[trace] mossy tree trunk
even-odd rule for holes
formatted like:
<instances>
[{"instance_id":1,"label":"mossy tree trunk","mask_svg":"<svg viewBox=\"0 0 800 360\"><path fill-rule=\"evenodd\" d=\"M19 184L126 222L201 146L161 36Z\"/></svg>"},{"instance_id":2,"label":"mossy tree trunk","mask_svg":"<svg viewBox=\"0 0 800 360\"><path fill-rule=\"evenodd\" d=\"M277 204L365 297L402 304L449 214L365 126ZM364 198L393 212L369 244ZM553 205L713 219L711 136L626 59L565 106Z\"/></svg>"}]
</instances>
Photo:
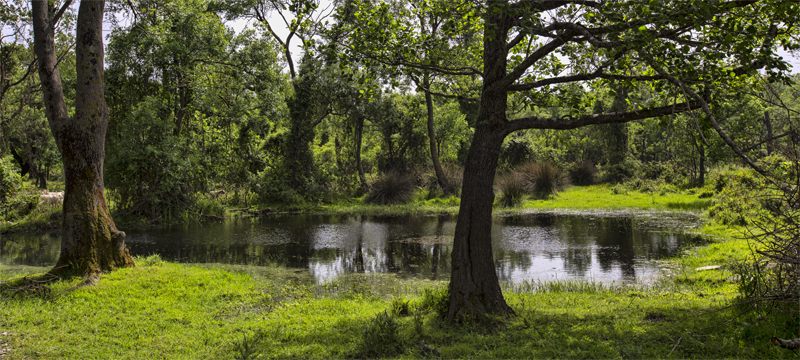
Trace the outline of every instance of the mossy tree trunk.
<instances>
[{"instance_id":1,"label":"mossy tree trunk","mask_svg":"<svg viewBox=\"0 0 800 360\"><path fill-rule=\"evenodd\" d=\"M39 73L42 85L46 115L62 156L66 185L63 213L61 254L56 265L50 272L59 275L87 275L133 265L133 260L125 245L125 234L117 229L104 198L103 164L105 153L105 139L108 122L108 112L104 96L104 54L102 32L104 1L84 0L79 7L76 36L76 54L77 80L74 118L69 117L63 93L63 88L57 65L54 38L55 25L64 8L57 11L46 1L33 0L32 5L35 51L39 61Z\"/></svg>"}]
</instances>

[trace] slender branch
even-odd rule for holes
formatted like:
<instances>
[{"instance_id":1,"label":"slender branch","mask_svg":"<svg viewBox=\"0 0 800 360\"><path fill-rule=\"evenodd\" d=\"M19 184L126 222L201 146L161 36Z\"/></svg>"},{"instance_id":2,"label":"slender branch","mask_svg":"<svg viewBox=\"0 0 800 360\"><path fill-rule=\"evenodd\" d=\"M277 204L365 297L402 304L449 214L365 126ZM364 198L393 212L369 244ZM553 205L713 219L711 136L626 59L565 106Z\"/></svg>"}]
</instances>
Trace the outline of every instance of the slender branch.
<instances>
[{"instance_id":1,"label":"slender branch","mask_svg":"<svg viewBox=\"0 0 800 360\"><path fill-rule=\"evenodd\" d=\"M529 117L512 120L507 122L505 129L507 133L527 129L553 129L562 130L573 129L591 125L601 124L622 123L690 111L700 108L701 104L697 102L684 102L676 104L633 111L625 112L618 112L586 115L578 117L552 118Z\"/></svg>"},{"instance_id":2,"label":"slender branch","mask_svg":"<svg viewBox=\"0 0 800 360\"><path fill-rule=\"evenodd\" d=\"M59 10L57 11L51 20L51 26L55 27L55 26L58 22L66 10L71 4L73 0L66 0Z\"/></svg>"},{"instance_id":3,"label":"slender branch","mask_svg":"<svg viewBox=\"0 0 800 360\"><path fill-rule=\"evenodd\" d=\"M713 128L723 140L734 152L738 156L757 172L766 178L771 179L768 172L753 161L743 150L738 147L734 141L721 126L713 112L711 111L707 101L691 88L686 83L672 75L654 62L649 56L645 55L644 58L653 69L675 85L682 89L687 96L699 103L702 110L707 116L711 123Z\"/></svg>"},{"instance_id":4,"label":"slender branch","mask_svg":"<svg viewBox=\"0 0 800 360\"><path fill-rule=\"evenodd\" d=\"M502 80L497 83L497 87L507 87L520 78L527 70L530 67L538 61L555 51L567 42L572 36L571 34L564 34L563 36L555 39L540 47L528 56L505 76Z\"/></svg>"},{"instance_id":5,"label":"slender branch","mask_svg":"<svg viewBox=\"0 0 800 360\"><path fill-rule=\"evenodd\" d=\"M661 80L665 79L661 76L653 75L626 75L605 73L601 71L602 67L596 71L591 73L579 74L548 78L529 83L511 85L508 89L510 91L525 91L550 85L583 81L587 81L596 79L619 80L652 81Z\"/></svg>"}]
</instances>

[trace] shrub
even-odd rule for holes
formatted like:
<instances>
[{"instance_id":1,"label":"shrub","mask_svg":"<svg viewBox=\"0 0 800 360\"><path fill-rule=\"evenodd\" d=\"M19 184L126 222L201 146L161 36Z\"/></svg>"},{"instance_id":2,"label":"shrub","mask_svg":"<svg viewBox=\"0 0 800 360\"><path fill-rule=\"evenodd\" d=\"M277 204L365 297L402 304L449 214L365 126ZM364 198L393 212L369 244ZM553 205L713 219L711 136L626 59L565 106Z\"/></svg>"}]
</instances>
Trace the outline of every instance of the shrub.
<instances>
[{"instance_id":1,"label":"shrub","mask_svg":"<svg viewBox=\"0 0 800 360\"><path fill-rule=\"evenodd\" d=\"M725 168L712 173L710 182L715 192L709 211L709 216L719 223L727 225L748 225L748 220L756 215L763 206L759 201L758 190L763 188L763 182L753 170L742 168Z\"/></svg>"},{"instance_id":2,"label":"shrub","mask_svg":"<svg viewBox=\"0 0 800 360\"><path fill-rule=\"evenodd\" d=\"M622 182L631 178L635 175L637 175L641 178L657 178L660 174L658 166L659 171L645 169L647 166L633 159L627 159L620 164L608 165L603 168L602 175L603 181L614 183Z\"/></svg>"},{"instance_id":3,"label":"shrub","mask_svg":"<svg viewBox=\"0 0 800 360\"><path fill-rule=\"evenodd\" d=\"M150 97L135 106L127 116L117 118L110 124L108 143L109 149L105 164L106 184L115 196L117 208L123 215L157 221L164 220L169 221L179 219L194 205L195 200L194 193L205 190L207 179L206 168L193 150L192 141L174 136L172 122L162 117L160 100Z\"/></svg>"},{"instance_id":4,"label":"shrub","mask_svg":"<svg viewBox=\"0 0 800 360\"><path fill-rule=\"evenodd\" d=\"M499 202L502 207L514 207L520 205L526 192L526 184L522 176L516 172L512 172L498 178L496 186L500 192Z\"/></svg>"},{"instance_id":5,"label":"shrub","mask_svg":"<svg viewBox=\"0 0 800 360\"><path fill-rule=\"evenodd\" d=\"M526 142L514 139L511 139L501 150L499 160L502 167L512 168L529 161L533 155L533 153L530 147Z\"/></svg>"},{"instance_id":6,"label":"shrub","mask_svg":"<svg viewBox=\"0 0 800 360\"><path fill-rule=\"evenodd\" d=\"M432 289L428 288L423 290L421 298L415 307L415 313L422 313L431 311L441 317L443 317L447 314L449 303L449 296L448 289L444 288L438 289Z\"/></svg>"},{"instance_id":7,"label":"shrub","mask_svg":"<svg viewBox=\"0 0 800 360\"><path fill-rule=\"evenodd\" d=\"M771 305L785 304L795 308L800 298L800 195L800 162L796 158L778 158L774 157L761 159L762 166L769 172L770 181L757 181L763 179L750 173L741 178L731 177L722 191L723 194L736 184L742 188L743 184L760 186L760 191L752 194L749 198L758 198L761 205L760 211L751 211L746 217L748 240L752 243L750 248L754 250L752 260L741 265L737 270L741 292L750 304L764 303Z\"/></svg>"},{"instance_id":8,"label":"shrub","mask_svg":"<svg viewBox=\"0 0 800 360\"><path fill-rule=\"evenodd\" d=\"M443 164L442 169L451 189L455 195L459 194L460 192L463 179L463 168L457 165L451 164ZM444 196L444 194L440 188L435 172L431 169L424 180L425 186L428 191L428 199Z\"/></svg>"},{"instance_id":9,"label":"shrub","mask_svg":"<svg viewBox=\"0 0 800 360\"><path fill-rule=\"evenodd\" d=\"M545 199L554 194L565 184L564 177L560 169L551 163L543 162L528 162L515 171L520 174L527 192L535 198L540 199Z\"/></svg>"},{"instance_id":10,"label":"shrub","mask_svg":"<svg viewBox=\"0 0 800 360\"><path fill-rule=\"evenodd\" d=\"M594 184L597 171L597 169L593 162L586 160L588 161L583 161L574 166L569 172L570 179L572 184L585 186Z\"/></svg>"},{"instance_id":11,"label":"shrub","mask_svg":"<svg viewBox=\"0 0 800 360\"><path fill-rule=\"evenodd\" d=\"M11 159L7 157L0 157L0 205L6 204L11 197L17 192L22 185L23 181L21 176L18 173Z\"/></svg>"},{"instance_id":12,"label":"shrub","mask_svg":"<svg viewBox=\"0 0 800 360\"><path fill-rule=\"evenodd\" d=\"M395 172L390 172L382 176L372 184L365 201L372 204L397 204L406 203L412 199L416 186L414 177L407 174L402 174Z\"/></svg>"},{"instance_id":13,"label":"shrub","mask_svg":"<svg viewBox=\"0 0 800 360\"><path fill-rule=\"evenodd\" d=\"M370 358L389 357L397 355L403 352L404 346L399 334L399 325L395 318L387 312L384 312L379 314L364 328L361 347L357 357L362 358Z\"/></svg>"}]
</instances>

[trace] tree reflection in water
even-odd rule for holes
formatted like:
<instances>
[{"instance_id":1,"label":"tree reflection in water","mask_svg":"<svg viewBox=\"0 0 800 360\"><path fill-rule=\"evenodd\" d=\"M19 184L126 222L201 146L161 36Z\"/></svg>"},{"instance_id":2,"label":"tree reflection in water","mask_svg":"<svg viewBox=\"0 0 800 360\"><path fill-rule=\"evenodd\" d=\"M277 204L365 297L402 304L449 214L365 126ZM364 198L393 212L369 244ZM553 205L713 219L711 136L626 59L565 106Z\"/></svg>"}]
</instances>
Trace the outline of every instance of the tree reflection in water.
<instances>
[{"instance_id":1,"label":"tree reflection in water","mask_svg":"<svg viewBox=\"0 0 800 360\"><path fill-rule=\"evenodd\" d=\"M159 254L166 260L193 263L225 263L259 265L276 264L289 267L307 269L318 282L325 282L347 273L392 273L436 279L446 279L450 269L450 252L455 219L447 215L425 216L280 215L256 219L199 225L189 225L129 234L130 250L137 255ZM629 216L597 216L554 214L528 214L497 217L492 228L498 273L502 280L513 283L559 279L585 279L602 282L648 282L658 274L658 267L652 260L674 254L689 237L676 230L653 229L652 222ZM51 235L37 236L17 234L0 238L0 264L48 266L55 262L59 250L58 237Z\"/></svg>"}]
</instances>

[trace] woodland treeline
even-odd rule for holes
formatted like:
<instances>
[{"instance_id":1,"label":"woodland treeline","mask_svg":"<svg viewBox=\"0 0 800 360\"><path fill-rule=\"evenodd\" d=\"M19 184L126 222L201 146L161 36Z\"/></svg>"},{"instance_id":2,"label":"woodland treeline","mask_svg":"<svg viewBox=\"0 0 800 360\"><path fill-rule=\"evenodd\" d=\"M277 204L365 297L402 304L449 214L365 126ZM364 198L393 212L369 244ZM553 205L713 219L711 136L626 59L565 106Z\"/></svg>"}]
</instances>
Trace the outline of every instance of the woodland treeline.
<instances>
[{"instance_id":1,"label":"woodland treeline","mask_svg":"<svg viewBox=\"0 0 800 360\"><path fill-rule=\"evenodd\" d=\"M43 189L66 182L64 233L73 233L74 250L65 239L60 264L78 273L105 270L132 263L110 213L156 223L178 221L225 206L294 205L347 201L363 196L367 202L396 203L420 197L460 197L460 213L453 254L449 316L508 312L493 271L489 232L495 194L510 206L518 202L510 196L521 181L533 183L532 195L545 198L562 184L627 183L639 186L703 187L709 169L727 166L749 166L787 199L781 206L797 210L796 167L798 80L781 54L798 49L799 6L795 1L626 1L542 0L536 1L206 0L136 0L79 2L5 1L0 9L4 27L0 71L0 153L3 167ZM108 258L77 260L96 247L109 248ZM90 205L90 199L105 194L109 205Z\"/></svg>"}]
</instances>

